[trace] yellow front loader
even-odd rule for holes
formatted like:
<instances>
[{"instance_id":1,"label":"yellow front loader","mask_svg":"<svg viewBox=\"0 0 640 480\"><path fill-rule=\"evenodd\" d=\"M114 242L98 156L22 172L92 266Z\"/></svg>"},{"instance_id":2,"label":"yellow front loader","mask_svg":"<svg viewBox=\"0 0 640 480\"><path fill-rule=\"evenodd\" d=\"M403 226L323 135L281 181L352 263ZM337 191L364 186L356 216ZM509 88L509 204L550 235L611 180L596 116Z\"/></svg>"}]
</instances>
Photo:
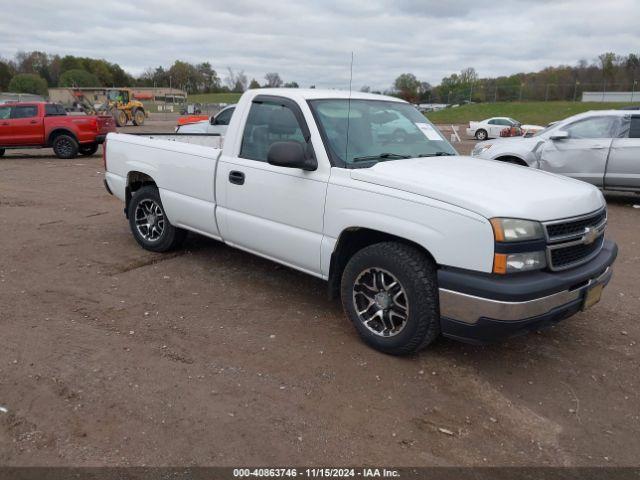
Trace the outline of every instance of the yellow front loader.
<instances>
[{"instance_id":1,"label":"yellow front loader","mask_svg":"<svg viewBox=\"0 0 640 480\"><path fill-rule=\"evenodd\" d=\"M106 110L113 116L117 126L122 127L131 122L137 126L143 125L147 116L143 103L133 99L133 92L129 89L108 89L106 93L107 98L107 102L105 106Z\"/></svg>"}]
</instances>

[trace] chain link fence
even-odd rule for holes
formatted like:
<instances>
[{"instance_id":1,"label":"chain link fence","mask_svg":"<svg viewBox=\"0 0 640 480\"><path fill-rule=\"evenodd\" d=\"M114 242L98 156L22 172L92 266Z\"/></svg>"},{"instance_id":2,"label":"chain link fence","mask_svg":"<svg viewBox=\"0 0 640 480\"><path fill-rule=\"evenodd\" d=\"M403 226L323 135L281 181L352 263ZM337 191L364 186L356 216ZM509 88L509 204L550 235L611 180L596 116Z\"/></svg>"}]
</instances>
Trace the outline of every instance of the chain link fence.
<instances>
[{"instance_id":1,"label":"chain link fence","mask_svg":"<svg viewBox=\"0 0 640 480\"><path fill-rule=\"evenodd\" d=\"M525 83L517 85L483 84L462 88L457 88L445 91L441 88L435 90L425 99L426 103L432 103L459 104L473 102L537 101L582 101L583 93L588 92L584 100L593 101L617 101L640 102L639 81L631 83L621 84L603 82L599 83L553 83L537 84ZM615 92L619 95L609 95ZM620 95L623 91L626 95Z\"/></svg>"}]
</instances>

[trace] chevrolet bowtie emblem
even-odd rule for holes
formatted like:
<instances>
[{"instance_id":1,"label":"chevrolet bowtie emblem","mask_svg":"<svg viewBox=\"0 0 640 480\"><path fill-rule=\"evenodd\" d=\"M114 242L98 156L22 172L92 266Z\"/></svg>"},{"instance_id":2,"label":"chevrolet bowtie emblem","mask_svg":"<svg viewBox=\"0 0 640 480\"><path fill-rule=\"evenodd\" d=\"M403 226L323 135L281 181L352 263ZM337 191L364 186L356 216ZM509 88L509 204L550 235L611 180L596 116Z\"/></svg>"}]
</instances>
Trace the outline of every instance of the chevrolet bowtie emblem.
<instances>
[{"instance_id":1,"label":"chevrolet bowtie emblem","mask_svg":"<svg viewBox=\"0 0 640 480\"><path fill-rule=\"evenodd\" d=\"M582 240L584 244L591 244L598 238L599 234L599 232L595 229L594 228L586 227L585 230Z\"/></svg>"}]
</instances>

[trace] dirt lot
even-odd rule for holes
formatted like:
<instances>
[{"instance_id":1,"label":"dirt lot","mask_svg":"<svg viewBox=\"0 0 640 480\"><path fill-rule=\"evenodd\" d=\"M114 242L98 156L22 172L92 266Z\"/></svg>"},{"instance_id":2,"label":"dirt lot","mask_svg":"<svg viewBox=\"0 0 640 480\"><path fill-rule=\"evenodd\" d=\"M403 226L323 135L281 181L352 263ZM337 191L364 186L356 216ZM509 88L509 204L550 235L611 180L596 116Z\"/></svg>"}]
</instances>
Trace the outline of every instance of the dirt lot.
<instances>
[{"instance_id":1,"label":"dirt lot","mask_svg":"<svg viewBox=\"0 0 640 480\"><path fill-rule=\"evenodd\" d=\"M101 156L63 161L44 150L11 152L0 160L0 227L2 234L0 261L0 404L8 410L0 413L0 465L365 465L637 465L640 457L640 344L640 210L631 207L640 197L608 196L610 211L609 235L621 245L614 277L600 305L545 332L482 348L444 340L414 358L393 358L364 347L336 303L326 299L324 282L195 235L188 238L185 250L171 255L152 254L139 248L131 236L119 202L103 190ZM148 124L148 130L170 129L172 121ZM459 150L468 151L469 141Z\"/></svg>"}]
</instances>

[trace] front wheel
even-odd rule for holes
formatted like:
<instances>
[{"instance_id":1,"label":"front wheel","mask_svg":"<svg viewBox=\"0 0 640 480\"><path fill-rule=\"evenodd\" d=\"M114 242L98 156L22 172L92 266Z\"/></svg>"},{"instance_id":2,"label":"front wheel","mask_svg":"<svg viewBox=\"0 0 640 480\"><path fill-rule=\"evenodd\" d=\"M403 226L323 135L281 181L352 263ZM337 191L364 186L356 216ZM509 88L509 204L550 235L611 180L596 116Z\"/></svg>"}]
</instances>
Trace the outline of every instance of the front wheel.
<instances>
[{"instance_id":1,"label":"front wheel","mask_svg":"<svg viewBox=\"0 0 640 480\"><path fill-rule=\"evenodd\" d=\"M439 307L436 268L434 263L425 253L414 247L396 242L383 242L366 247L355 254L348 263L342 275L341 288L341 298L345 311L363 340L372 347L385 353L396 355L404 355L414 353L424 348L435 340L440 333Z\"/></svg>"},{"instance_id":2,"label":"front wheel","mask_svg":"<svg viewBox=\"0 0 640 480\"><path fill-rule=\"evenodd\" d=\"M4 155L5 154L5 150L4 148L0 148L0 157Z\"/></svg>"},{"instance_id":3,"label":"front wheel","mask_svg":"<svg viewBox=\"0 0 640 480\"><path fill-rule=\"evenodd\" d=\"M184 241L187 231L173 226L169 221L163 208L158 189L151 186L145 186L134 193L128 208L128 215L131 230L136 241L145 249L156 252L165 252L178 248Z\"/></svg>"},{"instance_id":4,"label":"front wheel","mask_svg":"<svg viewBox=\"0 0 640 480\"><path fill-rule=\"evenodd\" d=\"M93 155L97 152L98 148L98 143L92 143L90 144L86 144L80 145L79 149L79 153L84 156L89 156Z\"/></svg>"},{"instance_id":5,"label":"front wheel","mask_svg":"<svg viewBox=\"0 0 640 480\"><path fill-rule=\"evenodd\" d=\"M118 127L122 127L126 126L127 122L127 116L124 110L114 109L113 113L112 113L115 122Z\"/></svg>"}]
</instances>

